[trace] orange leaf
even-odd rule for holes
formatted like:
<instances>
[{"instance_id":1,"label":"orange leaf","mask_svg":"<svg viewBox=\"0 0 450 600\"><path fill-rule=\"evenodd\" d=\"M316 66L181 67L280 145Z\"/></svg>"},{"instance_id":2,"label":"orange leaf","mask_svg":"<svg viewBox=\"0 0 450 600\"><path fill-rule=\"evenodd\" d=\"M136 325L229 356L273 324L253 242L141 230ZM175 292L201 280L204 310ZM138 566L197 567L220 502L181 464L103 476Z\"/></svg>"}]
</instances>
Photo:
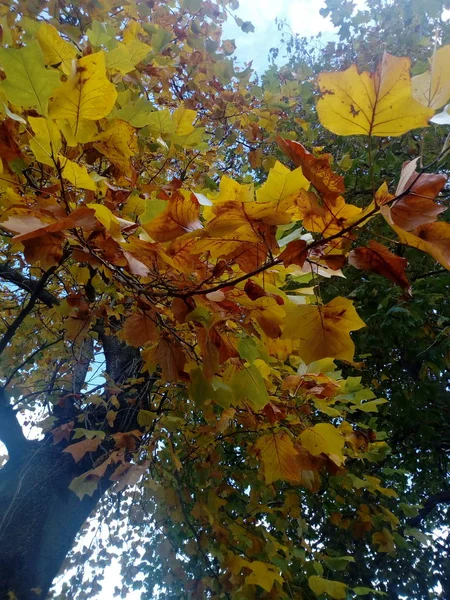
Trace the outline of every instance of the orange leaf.
<instances>
[{"instance_id":1,"label":"orange leaf","mask_svg":"<svg viewBox=\"0 0 450 600\"><path fill-rule=\"evenodd\" d=\"M175 191L168 201L168 207L159 215L147 223L143 224L145 231L155 240L159 242L165 242L170 241L186 233L197 230L202 228L199 218L199 211L200 205L195 195L189 192Z\"/></svg>"},{"instance_id":2,"label":"orange leaf","mask_svg":"<svg viewBox=\"0 0 450 600\"><path fill-rule=\"evenodd\" d=\"M443 174L418 174L414 169L411 173L410 164L416 165L416 161L412 161L403 165L402 174L399 184L396 191L397 197L409 189L409 192L391 204L391 214L393 222L398 226L407 231L411 231L417 227L426 223L434 222L439 214L445 211L446 208L437 204L433 201L445 185L447 180L447 176Z\"/></svg>"},{"instance_id":3,"label":"orange leaf","mask_svg":"<svg viewBox=\"0 0 450 600\"><path fill-rule=\"evenodd\" d=\"M410 283L405 273L405 269L407 265L407 259L395 255L384 246L375 241L371 240L368 247L360 247L351 251L347 262L356 268L373 272L382 275L404 289L410 289Z\"/></svg>"},{"instance_id":4,"label":"orange leaf","mask_svg":"<svg viewBox=\"0 0 450 600\"><path fill-rule=\"evenodd\" d=\"M74 426L74 422L70 420L70 422L62 424L62 425L52 430L51 432L53 436L53 444L56 445L64 439L69 441L70 437L72 431Z\"/></svg>"},{"instance_id":5,"label":"orange leaf","mask_svg":"<svg viewBox=\"0 0 450 600\"><path fill-rule=\"evenodd\" d=\"M125 340L128 345L138 348L144 346L146 343L158 340L158 332L155 320L146 314L142 313L137 313L130 316L125 320L121 336Z\"/></svg>"},{"instance_id":6,"label":"orange leaf","mask_svg":"<svg viewBox=\"0 0 450 600\"><path fill-rule=\"evenodd\" d=\"M414 247L430 255L445 268L450 270L450 223L442 221L439 222L425 223L410 232L396 226L392 219L388 206L381 208L381 213L397 234L401 242L409 246Z\"/></svg>"},{"instance_id":7,"label":"orange leaf","mask_svg":"<svg viewBox=\"0 0 450 600\"><path fill-rule=\"evenodd\" d=\"M330 166L332 159L331 154L324 154L316 157L305 149L303 145L297 142L278 137L277 142L282 151L293 161L296 166L301 166L303 173L320 194L331 196L338 196L345 191L344 181L343 177L333 172Z\"/></svg>"},{"instance_id":8,"label":"orange leaf","mask_svg":"<svg viewBox=\"0 0 450 600\"><path fill-rule=\"evenodd\" d=\"M93 452L97 450L101 442L101 438L96 436L90 439L86 439L81 441L74 444L69 445L63 452L71 454L76 463L77 463L84 457L87 452Z\"/></svg>"},{"instance_id":9,"label":"orange leaf","mask_svg":"<svg viewBox=\"0 0 450 600\"><path fill-rule=\"evenodd\" d=\"M178 342L165 338L161 338L156 347L142 353L144 359L151 369L156 365L160 365L162 372L161 376L164 380L172 382L187 381L188 376L184 369L186 361L186 356Z\"/></svg>"},{"instance_id":10,"label":"orange leaf","mask_svg":"<svg viewBox=\"0 0 450 600\"><path fill-rule=\"evenodd\" d=\"M325 236L329 236L339 232L347 226L347 221L353 220L361 214L362 210L355 205L347 204L341 195L331 201L328 199L324 200L324 204L322 208L321 214L316 211L312 211L303 218L303 225L308 231L321 233Z\"/></svg>"},{"instance_id":11,"label":"orange leaf","mask_svg":"<svg viewBox=\"0 0 450 600\"><path fill-rule=\"evenodd\" d=\"M111 436L114 440L117 448L124 448L129 451L133 451L136 449L137 441L144 434L138 430L134 430L129 432L121 432L114 434Z\"/></svg>"}]
</instances>

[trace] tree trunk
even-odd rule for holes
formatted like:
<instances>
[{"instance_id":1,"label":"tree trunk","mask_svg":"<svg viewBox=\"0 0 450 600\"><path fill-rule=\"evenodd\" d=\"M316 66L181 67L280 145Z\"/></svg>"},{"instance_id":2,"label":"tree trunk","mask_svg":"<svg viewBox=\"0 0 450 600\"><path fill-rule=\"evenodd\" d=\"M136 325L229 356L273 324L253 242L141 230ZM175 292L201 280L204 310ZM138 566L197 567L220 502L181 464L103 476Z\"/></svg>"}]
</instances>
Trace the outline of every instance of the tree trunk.
<instances>
[{"instance_id":1,"label":"tree trunk","mask_svg":"<svg viewBox=\"0 0 450 600\"><path fill-rule=\"evenodd\" d=\"M61 447L52 445L51 438L40 442L30 442L27 451L18 459L11 459L0 472L0 599L15 598L19 600L35 600L45 598L67 554L73 545L76 535L109 485L110 481L100 482L98 491L91 497L85 496L82 501L68 488L72 479L87 469L75 464L71 455L61 452Z\"/></svg>"},{"instance_id":2,"label":"tree trunk","mask_svg":"<svg viewBox=\"0 0 450 600\"><path fill-rule=\"evenodd\" d=\"M98 483L98 488L92 497L84 496L82 501L69 487L71 480L92 469L95 461L105 455L105 448L87 454L79 463L75 463L71 454L62 452L69 443L65 440L55 445L51 433L39 442L26 440L12 407L8 403L2 388L0 388L0 439L8 449L9 460L0 471L0 600L44 600L67 554L70 550L80 529L95 507L98 501L112 484L109 470ZM107 336L100 332L109 380L119 385L126 380L137 376L142 368L138 349L128 347L115 336ZM119 394L120 416L115 420L114 428L108 427L109 441L105 440L106 447L113 448L114 442L110 435L118 431L125 432L138 428L136 417L139 407L128 405L124 394ZM52 413L57 420L54 427L75 420L83 411L70 400L74 393L62 393L62 400L53 407ZM69 392L79 392L83 385L92 355L92 340L80 350L80 359L73 371L74 388ZM95 406L90 415L94 428L105 427L104 408L97 414ZM146 377L146 391L152 382L151 377ZM105 386L104 399L109 397L108 387Z\"/></svg>"}]
</instances>

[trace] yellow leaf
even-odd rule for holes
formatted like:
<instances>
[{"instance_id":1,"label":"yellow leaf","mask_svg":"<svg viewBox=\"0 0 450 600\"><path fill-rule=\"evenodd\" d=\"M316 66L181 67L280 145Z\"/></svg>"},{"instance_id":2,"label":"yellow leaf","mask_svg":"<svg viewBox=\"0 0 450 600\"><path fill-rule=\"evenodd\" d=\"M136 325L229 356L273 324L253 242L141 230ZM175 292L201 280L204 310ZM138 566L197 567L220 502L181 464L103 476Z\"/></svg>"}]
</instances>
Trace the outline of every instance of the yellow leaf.
<instances>
[{"instance_id":1,"label":"yellow leaf","mask_svg":"<svg viewBox=\"0 0 450 600\"><path fill-rule=\"evenodd\" d=\"M377 551L390 554L395 554L395 542L393 537L387 528L383 528L381 532L377 532L372 535L372 543L378 546Z\"/></svg>"},{"instance_id":2,"label":"yellow leaf","mask_svg":"<svg viewBox=\"0 0 450 600\"><path fill-rule=\"evenodd\" d=\"M277 161L274 166L270 171L267 180L256 193L258 202L271 202L278 205L284 200L290 197L302 189L308 190L309 186L309 182L303 174L301 166L292 171Z\"/></svg>"},{"instance_id":3,"label":"yellow leaf","mask_svg":"<svg viewBox=\"0 0 450 600\"><path fill-rule=\"evenodd\" d=\"M343 464L345 458L342 453L344 447L345 439L343 435L333 425L326 423L320 423L307 429L301 433L300 438L302 446L311 454L315 456L319 455L323 453L330 457L337 465Z\"/></svg>"},{"instance_id":4,"label":"yellow leaf","mask_svg":"<svg viewBox=\"0 0 450 600\"><path fill-rule=\"evenodd\" d=\"M117 71L123 75L134 70L135 66L147 56L151 49L151 47L137 39L133 39L129 44L119 43L117 47L106 53L105 57L106 63L106 67L110 70Z\"/></svg>"},{"instance_id":5,"label":"yellow leaf","mask_svg":"<svg viewBox=\"0 0 450 600\"><path fill-rule=\"evenodd\" d=\"M141 25L136 21L130 20L127 25L123 32L123 39L126 44L129 44L136 40L139 34L145 34L145 32Z\"/></svg>"},{"instance_id":6,"label":"yellow leaf","mask_svg":"<svg viewBox=\"0 0 450 600\"><path fill-rule=\"evenodd\" d=\"M172 118L174 125L174 130L176 135L189 135L195 129L192 122L196 119L197 115L196 111L184 108L184 106L180 106L173 112Z\"/></svg>"},{"instance_id":7,"label":"yellow leaf","mask_svg":"<svg viewBox=\"0 0 450 600\"><path fill-rule=\"evenodd\" d=\"M61 146L61 136L58 128L53 120L46 118L41 118L29 117L28 119L35 135L30 141L30 146L37 160L42 163L51 166L55 166L55 161Z\"/></svg>"},{"instance_id":8,"label":"yellow leaf","mask_svg":"<svg viewBox=\"0 0 450 600\"><path fill-rule=\"evenodd\" d=\"M45 23L41 25L36 36L42 51L46 65L57 65L61 64L63 70L66 74L70 73L72 62L76 57L77 52L74 46L61 38L57 30L52 25Z\"/></svg>"},{"instance_id":9,"label":"yellow leaf","mask_svg":"<svg viewBox=\"0 0 450 600\"><path fill-rule=\"evenodd\" d=\"M219 186L219 193L217 200L222 202L233 201L248 202L254 199L253 184L240 184L227 176L222 176Z\"/></svg>"},{"instance_id":10,"label":"yellow leaf","mask_svg":"<svg viewBox=\"0 0 450 600\"><path fill-rule=\"evenodd\" d=\"M398 136L413 129L426 126L434 111L419 104L411 95L410 58L398 58L385 53L375 73L364 72L359 74L355 64L344 71L335 73L321 73L318 78L321 96L317 103L317 109L320 121L326 128L338 135L358 135L363 134L381 136Z\"/></svg>"},{"instance_id":11,"label":"yellow leaf","mask_svg":"<svg viewBox=\"0 0 450 600\"><path fill-rule=\"evenodd\" d=\"M239 556L233 556L227 560L227 567L232 573L237 574L244 568L251 570L253 572L246 577L246 585L258 585L268 592L270 592L275 581L276 581L282 585L284 580L274 566L260 561L249 561Z\"/></svg>"},{"instance_id":12,"label":"yellow leaf","mask_svg":"<svg viewBox=\"0 0 450 600\"><path fill-rule=\"evenodd\" d=\"M114 239L120 237L120 222L118 218L111 212L109 208L101 204L91 203L86 206L95 211L95 217L105 228L109 232Z\"/></svg>"},{"instance_id":13,"label":"yellow leaf","mask_svg":"<svg viewBox=\"0 0 450 600\"><path fill-rule=\"evenodd\" d=\"M297 306L291 303L285 304L286 314L286 323L283 333L283 338L300 339L299 348L299 356L307 363L324 358L339 358L351 361L354 355L354 344L348 332L357 330L365 326L364 322L358 316L352 302L344 297L337 297L327 304L322 306L316 305L305 305Z\"/></svg>"},{"instance_id":14,"label":"yellow leaf","mask_svg":"<svg viewBox=\"0 0 450 600\"><path fill-rule=\"evenodd\" d=\"M96 188L96 184L90 176L85 166L72 161L59 154L58 158L62 167L62 176L73 184L77 188L89 189L94 191Z\"/></svg>"},{"instance_id":15,"label":"yellow leaf","mask_svg":"<svg viewBox=\"0 0 450 600\"><path fill-rule=\"evenodd\" d=\"M430 69L426 72L411 78L413 98L421 104L436 110L444 106L450 98L450 45L446 45L435 52L430 62Z\"/></svg>"},{"instance_id":16,"label":"yellow leaf","mask_svg":"<svg viewBox=\"0 0 450 600\"><path fill-rule=\"evenodd\" d=\"M252 561L248 566L252 571L252 573L246 577L246 585L257 585L263 588L267 592L271 591L275 581L276 581L282 585L284 581L280 575L271 565L258 561Z\"/></svg>"},{"instance_id":17,"label":"yellow leaf","mask_svg":"<svg viewBox=\"0 0 450 600\"><path fill-rule=\"evenodd\" d=\"M105 58L103 50L94 54L88 55L77 61L76 68L71 74L67 82L54 92L50 105L50 114L52 118L59 119L67 121L74 136L80 142L85 143L91 140L96 132L95 126L92 122L102 118L109 114L114 106L117 95L115 87L106 77Z\"/></svg>"},{"instance_id":18,"label":"yellow leaf","mask_svg":"<svg viewBox=\"0 0 450 600\"><path fill-rule=\"evenodd\" d=\"M312 590L318 597L322 594L326 593L328 596L334 600L344 600L347 596L347 585L341 582L333 580L328 580L318 576L311 576L308 580L309 585Z\"/></svg>"},{"instance_id":19,"label":"yellow leaf","mask_svg":"<svg viewBox=\"0 0 450 600\"><path fill-rule=\"evenodd\" d=\"M138 151L135 128L123 120L115 120L108 126L106 130L93 138L94 146L97 150L106 156L126 174L130 174L131 170L130 160Z\"/></svg>"},{"instance_id":20,"label":"yellow leaf","mask_svg":"<svg viewBox=\"0 0 450 600\"><path fill-rule=\"evenodd\" d=\"M255 444L255 448L262 461L263 470L266 483L269 484L277 480L285 480L297 482L301 482L301 474L297 458L299 454L293 444L291 437L285 431L277 431L277 432L261 436Z\"/></svg>"},{"instance_id":21,"label":"yellow leaf","mask_svg":"<svg viewBox=\"0 0 450 600\"><path fill-rule=\"evenodd\" d=\"M252 317L256 320L266 335L272 338L280 337L281 333L281 328L284 323L285 315L286 314L284 308L277 303L276 299L268 296L265 296L249 302L249 306L253 309L251 313Z\"/></svg>"}]
</instances>

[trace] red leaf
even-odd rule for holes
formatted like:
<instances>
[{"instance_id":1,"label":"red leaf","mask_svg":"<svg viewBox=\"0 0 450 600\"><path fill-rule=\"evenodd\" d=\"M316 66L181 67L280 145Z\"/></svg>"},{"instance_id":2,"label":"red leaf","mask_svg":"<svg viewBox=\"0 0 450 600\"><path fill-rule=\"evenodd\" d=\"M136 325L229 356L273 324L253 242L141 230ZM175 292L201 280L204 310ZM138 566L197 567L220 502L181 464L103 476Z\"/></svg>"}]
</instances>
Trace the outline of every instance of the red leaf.
<instances>
[{"instance_id":1,"label":"red leaf","mask_svg":"<svg viewBox=\"0 0 450 600\"><path fill-rule=\"evenodd\" d=\"M283 261L283 265L287 267L292 264L295 264L302 267L307 257L307 253L305 250L307 243L303 240L296 240L287 244L285 250L280 254L279 258Z\"/></svg>"},{"instance_id":2,"label":"red leaf","mask_svg":"<svg viewBox=\"0 0 450 600\"><path fill-rule=\"evenodd\" d=\"M244 290L248 297L253 301L257 299L267 295L264 289L258 284L253 281L254 280L249 279L245 285Z\"/></svg>"},{"instance_id":3,"label":"red leaf","mask_svg":"<svg viewBox=\"0 0 450 600\"><path fill-rule=\"evenodd\" d=\"M359 269L366 270L380 274L392 281L407 291L410 287L410 283L405 273L405 269L407 265L407 260L401 257L396 256L384 246L375 241L371 240L368 247L360 247L355 249L350 252L348 262L353 266Z\"/></svg>"}]
</instances>

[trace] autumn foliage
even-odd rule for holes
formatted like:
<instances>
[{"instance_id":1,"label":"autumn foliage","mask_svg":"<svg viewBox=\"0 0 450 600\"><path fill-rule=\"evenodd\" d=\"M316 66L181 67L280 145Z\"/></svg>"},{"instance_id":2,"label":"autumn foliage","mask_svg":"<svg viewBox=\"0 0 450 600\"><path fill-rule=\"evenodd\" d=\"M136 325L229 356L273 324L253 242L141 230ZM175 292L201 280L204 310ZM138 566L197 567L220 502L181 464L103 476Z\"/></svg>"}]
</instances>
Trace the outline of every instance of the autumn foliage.
<instances>
[{"instance_id":1,"label":"autumn foliage","mask_svg":"<svg viewBox=\"0 0 450 600\"><path fill-rule=\"evenodd\" d=\"M438 200L448 178L437 171L448 146L427 166L417 157L404 164L394 186L372 175L372 193L365 205L347 202L344 175L333 162L332 149L307 147L286 135L284 124L295 101L295 86L281 82L277 91L256 91L251 69L239 70L229 58L234 44L221 38L220 26L234 2L84 2L18 3L1 7L0 164L2 319L0 331L2 410L13 407L42 429L45 440L77 465L68 491L83 500L114 484L116 492L140 483L157 527L156 543L168 561L166 585L183 585L191 598L300 598L303 590L336 599L372 592L323 575L328 561L338 559L308 544L308 511L304 512L305 498L318 497L330 528L348 530L378 552L394 553L398 521L383 502L397 493L364 469L385 457L390 447L376 431L377 410L387 402L362 385L352 334L365 326L349 297L322 301L320 281L341 275L345 264L384 276L410 294L406 259L394 253L382 237L370 238L373 219L384 219L397 242L428 254L444 268L450 269L450 224L440 218L445 208ZM317 79L317 113L322 126L338 136L356 135L390 137L423 127L450 98L448 84L435 71L410 79L410 59L384 54L375 73L359 72L355 65L342 72L321 73ZM105 370L86 380L96 357L106 358ZM447 46L438 51L432 69L442 69ZM266 177L259 177L265 147Z\"/></svg>"}]
</instances>

